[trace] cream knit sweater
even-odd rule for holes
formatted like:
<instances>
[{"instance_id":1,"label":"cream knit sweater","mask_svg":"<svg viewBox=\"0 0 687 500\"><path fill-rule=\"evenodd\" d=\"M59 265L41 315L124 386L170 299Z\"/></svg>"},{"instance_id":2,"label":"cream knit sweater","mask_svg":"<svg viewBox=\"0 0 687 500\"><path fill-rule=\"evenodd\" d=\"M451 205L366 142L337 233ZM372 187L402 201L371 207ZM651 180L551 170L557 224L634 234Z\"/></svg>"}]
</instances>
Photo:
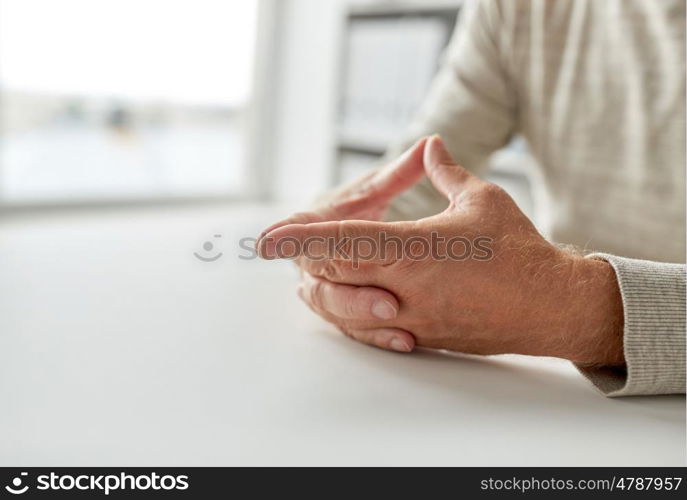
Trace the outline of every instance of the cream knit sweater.
<instances>
[{"instance_id":1,"label":"cream knit sweater","mask_svg":"<svg viewBox=\"0 0 687 500\"><path fill-rule=\"evenodd\" d=\"M589 255L610 262L616 271L624 305L626 371L580 369L608 396L677 393L685 391L685 265L685 206L685 0L481 0L465 4L457 29L429 95L407 139L389 152L395 154L418 136L439 132L459 163L479 173L491 152L506 145L514 134L522 134L542 170L553 205L551 239L601 253ZM426 180L395 200L389 218L401 219L420 218L443 210L445 201Z\"/></svg>"}]
</instances>

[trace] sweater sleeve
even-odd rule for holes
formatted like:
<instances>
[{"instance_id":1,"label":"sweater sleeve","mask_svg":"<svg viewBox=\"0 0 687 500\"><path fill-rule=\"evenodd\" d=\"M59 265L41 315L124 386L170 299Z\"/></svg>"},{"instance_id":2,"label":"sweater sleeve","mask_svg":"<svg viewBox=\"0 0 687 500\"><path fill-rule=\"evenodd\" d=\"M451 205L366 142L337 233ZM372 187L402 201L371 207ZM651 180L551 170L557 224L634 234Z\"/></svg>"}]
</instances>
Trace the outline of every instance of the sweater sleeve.
<instances>
[{"instance_id":1,"label":"sweater sleeve","mask_svg":"<svg viewBox=\"0 0 687 500\"><path fill-rule=\"evenodd\" d=\"M516 128L516 100L515 91L506 73L502 50L504 26L503 16L498 2L494 0L474 0L465 3L460 12L459 21L451 41L442 58L441 66L418 113L406 134L387 150L387 159L396 157L420 137L438 133L457 162L475 174L483 171L490 154L508 144ZM392 203L386 220L414 220L436 214L446 208L448 201L436 191L427 178L423 178L418 184L396 198Z\"/></svg>"},{"instance_id":2,"label":"sweater sleeve","mask_svg":"<svg viewBox=\"0 0 687 500\"><path fill-rule=\"evenodd\" d=\"M587 256L609 262L615 270L622 298L624 310L624 328L623 337L626 368L622 370L606 368L577 367L604 395L611 397L622 396L685 393L685 314L685 265L671 264L632 259L599 253Z\"/></svg>"}]
</instances>

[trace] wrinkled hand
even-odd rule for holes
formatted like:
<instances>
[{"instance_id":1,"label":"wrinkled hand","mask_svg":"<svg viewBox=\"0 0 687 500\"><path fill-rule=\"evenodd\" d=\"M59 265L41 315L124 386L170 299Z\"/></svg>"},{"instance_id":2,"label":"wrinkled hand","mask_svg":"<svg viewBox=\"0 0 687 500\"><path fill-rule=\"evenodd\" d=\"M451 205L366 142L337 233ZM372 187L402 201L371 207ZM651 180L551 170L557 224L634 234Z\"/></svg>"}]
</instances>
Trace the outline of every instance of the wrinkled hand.
<instances>
[{"instance_id":1,"label":"wrinkled hand","mask_svg":"<svg viewBox=\"0 0 687 500\"><path fill-rule=\"evenodd\" d=\"M269 228L256 246L262 258L298 258L304 277L300 295L316 312L354 338L378 346L409 352L416 345L477 354L519 353L562 357L583 364L622 365L622 305L613 269L606 263L569 254L548 243L502 189L474 176L454 162L437 136L420 142L385 173L389 182L372 183L375 187L337 203L330 213L301 214ZM350 213L378 215L398 191L415 183L425 173L450 203L443 213L420 220L389 223L347 217L340 207L357 207ZM389 303L388 314L382 314L381 300Z\"/></svg>"},{"instance_id":2,"label":"wrinkled hand","mask_svg":"<svg viewBox=\"0 0 687 500\"><path fill-rule=\"evenodd\" d=\"M388 327L358 331L345 326L347 321L357 319L361 320L394 319L399 311L399 303L394 295L382 289L363 286L351 286L329 282L321 278L315 279L307 270L312 268L312 263L304 256L295 256L295 262L301 270L301 282L298 288L298 294L315 312L335 325L344 333L358 340L384 348L405 352L411 351L416 343L414 337L405 330ZM326 200L310 211L296 213L272 225L263 231L256 242L256 248L260 248L260 241L265 235L290 224L305 224L331 221L358 220L381 221L393 198L416 183L424 174L422 166L426 137L416 143L397 159L379 170L368 174L328 196Z\"/></svg>"}]
</instances>

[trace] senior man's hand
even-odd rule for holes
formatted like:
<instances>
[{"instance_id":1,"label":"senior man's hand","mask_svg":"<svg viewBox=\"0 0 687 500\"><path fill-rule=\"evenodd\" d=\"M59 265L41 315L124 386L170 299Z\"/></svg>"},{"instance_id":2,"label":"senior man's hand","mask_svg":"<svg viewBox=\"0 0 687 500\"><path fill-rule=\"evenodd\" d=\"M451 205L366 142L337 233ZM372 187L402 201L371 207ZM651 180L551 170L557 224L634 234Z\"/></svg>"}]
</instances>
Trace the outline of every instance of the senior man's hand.
<instances>
[{"instance_id":1,"label":"senior man's hand","mask_svg":"<svg viewBox=\"0 0 687 500\"><path fill-rule=\"evenodd\" d=\"M366 208L374 212L385 206L400 188L406 189L426 172L434 186L450 201L445 212L417 221L388 223L309 214L270 227L256 245L263 258L297 258L305 272L301 296L316 312L356 339L382 347L411 351L414 345L478 354L514 353L562 357L586 365L623 365L622 338L623 308L614 272L608 263L569 254L546 241L508 195L500 188L472 175L453 161L437 135L414 146L386 175L394 181L378 184L377 191L353 197L347 203L363 213ZM395 313L385 318L369 313L379 300L388 301Z\"/></svg>"},{"instance_id":2,"label":"senior man's hand","mask_svg":"<svg viewBox=\"0 0 687 500\"><path fill-rule=\"evenodd\" d=\"M422 138L398 158L379 170L371 173L330 194L310 211L296 213L272 225L262 232L256 243L256 248L260 248L260 241L264 235L289 224L306 224L316 222L351 220L381 221L394 197L410 187L423 177L423 155L426 138ZM317 312L334 324L344 333L366 343L403 352L411 351L416 343L413 335L401 329L389 327L356 331L344 327L348 320L391 320L398 314L399 304L395 296L387 291L372 287L343 285L321 279L316 280L306 271L312 267L306 256L297 256L294 260L301 269L301 283L298 288L299 295ZM310 301L304 295L307 290Z\"/></svg>"}]
</instances>

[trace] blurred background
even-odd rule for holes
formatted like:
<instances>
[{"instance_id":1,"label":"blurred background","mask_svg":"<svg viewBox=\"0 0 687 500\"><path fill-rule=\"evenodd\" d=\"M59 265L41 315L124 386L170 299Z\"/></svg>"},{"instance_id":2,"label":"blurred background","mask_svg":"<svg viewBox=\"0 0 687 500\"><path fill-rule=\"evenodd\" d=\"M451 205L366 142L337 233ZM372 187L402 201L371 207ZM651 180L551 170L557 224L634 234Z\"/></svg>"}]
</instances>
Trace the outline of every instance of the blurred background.
<instances>
[{"instance_id":1,"label":"blurred background","mask_svg":"<svg viewBox=\"0 0 687 500\"><path fill-rule=\"evenodd\" d=\"M422 101L460 11L461 1L245 0L240 2L221 0L173 1L0 0L0 207L6 213L22 210L42 211L68 207L91 210L100 206L186 202L294 201L303 204L333 185L357 177L374 166L389 144L403 133ZM536 174L520 142L493 156L491 178L509 189L526 212L533 216L532 187Z\"/></svg>"},{"instance_id":2,"label":"blurred background","mask_svg":"<svg viewBox=\"0 0 687 500\"><path fill-rule=\"evenodd\" d=\"M249 110L258 26L256 1L234 2L203 0L198 2L108 1L69 0L54 2L39 0L1 0L0 5L0 84L2 88L2 202L9 205L32 205L156 199L176 197L235 196L248 188L244 141L246 116Z\"/></svg>"}]
</instances>

